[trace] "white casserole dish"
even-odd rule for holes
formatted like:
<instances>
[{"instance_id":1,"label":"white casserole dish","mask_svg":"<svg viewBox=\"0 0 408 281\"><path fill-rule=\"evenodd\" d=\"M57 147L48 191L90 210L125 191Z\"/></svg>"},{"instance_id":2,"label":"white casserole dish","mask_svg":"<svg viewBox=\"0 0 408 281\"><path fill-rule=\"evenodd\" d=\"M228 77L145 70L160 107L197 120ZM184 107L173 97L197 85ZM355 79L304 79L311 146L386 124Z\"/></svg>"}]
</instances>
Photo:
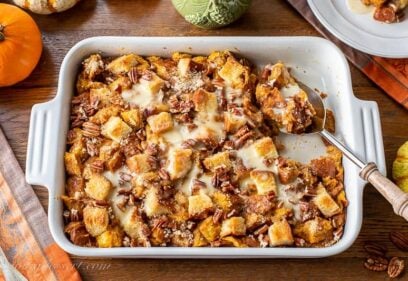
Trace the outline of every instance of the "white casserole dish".
<instances>
[{"instance_id":1,"label":"white casserole dish","mask_svg":"<svg viewBox=\"0 0 408 281\"><path fill-rule=\"evenodd\" d=\"M183 248L179 247L127 248L86 248L77 246L71 243L63 232L64 223L62 213L63 205L59 197L64 194L65 174L63 155L65 150L66 135L68 130L71 98L74 92L75 81L81 61L91 53L100 52L104 55L118 55L131 52L143 55L169 56L174 51L182 51L197 54L208 54L213 50L222 50L227 49L241 54L256 64L283 61L292 68L292 74L312 88L317 88L329 94L326 102L329 108L333 109L337 123L337 134L363 159L376 162L382 173L386 173L381 128L377 103L370 101L361 101L353 96L349 68L346 59L335 45L324 39L312 37L97 37L84 40L75 45L67 54L62 64L59 77L58 93L52 101L35 105L31 112L26 169L27 183L46 186L49 191L49 223L51 232L57 244L69 253L82 256L103 257L168 258L278 258L323 257L337 254L347 249L357 237L362 223L362 199L364 183L359 177L357 168L348 160L344 158L345 178L345 188L349 203L344 234L338 243L326 248ZM298 137L297 143L305 137ZM307 145L305 150L312 150Z\"/></svg>"}]
</instances>

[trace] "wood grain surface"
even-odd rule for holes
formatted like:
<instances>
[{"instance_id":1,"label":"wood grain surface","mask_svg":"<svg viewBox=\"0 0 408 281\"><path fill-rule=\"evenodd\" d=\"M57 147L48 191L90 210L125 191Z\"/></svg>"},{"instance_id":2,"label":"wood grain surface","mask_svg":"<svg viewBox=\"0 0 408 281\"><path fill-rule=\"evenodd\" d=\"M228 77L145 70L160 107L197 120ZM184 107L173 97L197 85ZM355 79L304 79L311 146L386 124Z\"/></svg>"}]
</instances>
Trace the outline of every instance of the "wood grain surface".
<instances>
[{"instance_id":1,"label":"wood grain surface","mask_svg":"<svg viewBox=\"0 0 408 281\"><path fill-rule=\"evenodd\" d=\"M302 35L320 36L313 28L283 0L254 0L251 8L240 20L225 28L217 30L202 30L192 26L183 20L172 7L170 0L83 0L74 8L64 13L46 16L33 15L43 33L44 51L38 66L28 79L13 87L0 89L0 123L22 167L25 166L27 139L30 109L34 104L47 101L53 98L56 92L58 81L57 77L62 60L69 49L77 42L88 37L102 35L151 36L194 36L209 35L216 36L239 35L291 36ZM333 257L321 259L271 260L171 260L91 259L72 257L74 263L85 280L218 280L234 281L247 280L388 280L386 273L374 273L363 268L365 254L362 245L365 240L383 241L388 247L390 256L395 255L407 257L407 253L400 252L388 241L389 230L408 230L408 224L400 217L394 215L391 207L374 188L368 185L364 193L364 221L360 235L352 247L344 253ZM380 108L388 173L391 174L391 166L398 147L408 139L408 112L390 98L356 68L351 66L354 93L358 98L377 101ZM47 208L47 190L43 187L35 186L35 191L46 211ZM400 280L408 280L407 272Z\"/></svg>"}]
</instances>

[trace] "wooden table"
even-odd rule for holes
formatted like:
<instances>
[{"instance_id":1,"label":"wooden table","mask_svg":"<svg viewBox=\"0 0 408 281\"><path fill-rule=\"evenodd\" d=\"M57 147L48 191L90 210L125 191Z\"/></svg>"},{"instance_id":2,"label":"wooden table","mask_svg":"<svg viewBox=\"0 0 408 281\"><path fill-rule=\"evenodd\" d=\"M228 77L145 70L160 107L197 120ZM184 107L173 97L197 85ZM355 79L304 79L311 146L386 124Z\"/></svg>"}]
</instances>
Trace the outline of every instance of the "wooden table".
<instances>
[{"instance_id":1,"label":"wooden table","mask_svg":"<svg viewBox=\"0 0 408 281\"><path fill-rule=\"evenodd\" d=\"M198 29L185 22L173 8L169 0L135 0L131 1L113 0L84 0L74 8L61 14L46 16L34 15L35 19L43 33L44 49L40 63L29 79L11 88L0 89L0 123L22 167L25 165L27 138L30 110L34 104L47 101L53 98L57 88L59 68L65 54L77 42L88 37L102 35L145 36L192 36L211 35L215 36L238 35L267 35L274 36L301 35L320 36L311 26L284 1L274 0L254 0L252 7L240 20L226 28L212 31ZM282 260L171 260L91 259L71 257L85 280L191 280L203 280L218 279L235 281L242 280L371 280L388 280L384 272L380 273L371 272L362 268L365 255L362 245L365 240L373 240L385 242L389 248L390 255L408 256L397 251L388 240L388 232L395 229L408 231L408 224L402 219L394 215L390 206L370 185L364 191L364 223L358 239L348 251L334 257L322 259ZM388 173L391 174L391 165L398 147L408 139L408 112L390 98L356 68L351 66L354 94L361 99L374 100L379 104L381 116ZM33 187L46 211L48 202L47 191L44 187ZM408 272L404 277L408 279Z\"/></svg>"}]
</instances>

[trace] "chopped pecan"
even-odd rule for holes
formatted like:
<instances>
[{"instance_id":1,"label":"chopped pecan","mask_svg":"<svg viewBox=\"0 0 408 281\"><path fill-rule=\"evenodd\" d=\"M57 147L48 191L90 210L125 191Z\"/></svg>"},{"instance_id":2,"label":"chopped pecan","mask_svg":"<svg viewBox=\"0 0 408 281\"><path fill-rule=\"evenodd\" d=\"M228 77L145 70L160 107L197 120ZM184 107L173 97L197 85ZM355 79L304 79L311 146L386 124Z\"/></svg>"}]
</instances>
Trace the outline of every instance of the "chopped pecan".
<instances>
[{"instance_id":1,"label":"chopped pecan","mask_svg":"<svg viewBox=\"0 0 408 281\"><path fill-rule=\"evenodd\" d=\"M206 188L206 186L205 182L202 181L197 179L194 179L192 189L192 193L195 194L201 189Z\"/></svg>"},{"instance_id":2,"label":"chopped pecan","mask_svg":"<svg viewBox=\"0 0 408 281\"><path fill-rule=\"evenodd\" d=\"M311 161L311 165L313 173L321 178L328 177L334 178L336 174L336 168L334 160L326 157L327 158L314 159Z\"/></svg>"},{"instance_id":3,"label":"chopped pecan","mask_svg":"<svg viewBox=\"0 0 408 281\"><path fill-rule=\"evenodd\" d=\"M102 173L104 170L104 161L99 159L97 159L93 161L90 165L91 170L97 173Z\"/></svg>"},{"instance_id":4,"label":"chopped pecan","mask_svg":"<svg viewBox=\"0 0 408 281\"><path fill-rule=\"evenodd\" d=\"M85 122L82 124L83 130L83 135L87 137L97 137L100 135L101 131L100 126L94 123L90 122Z\"/></svg>"},{"instance_id":5,"label":"chopped pecan","mask_svg":"<svg viewBox=\"0 0 408 281\"><path fill-rule=\"evenodd\" d=\"M254 235L256 235L263 234L267 232L269 227L267 226L269 225L265 224L259 228L258 229L254 231Z\"/></svg>"},{"instance_id":6,"label":"chopped pecan","mask_svg":"<svg viewBox=\"0 0 408 281\"><path fill-rule=\"evenodd\" d=\"M198 142L194 139L188 139L184 141L183 141L181 145L182 148L186 149L194 147L197 143Z\"/></svg>"},{"instance_id":7,"label":"chopped pecan","mask_svg":"<svg viewBox=\"0 0 408 281\"><path fill-rule=\"evenodd\" d=\"M75 245L84 246L92 246L92 242L90 234L86 231L85 226L82 222L70 222L65 228L65 232L69 234L70 238L70 239Z\"/></svg>"},{"instance_id":8,"label":"chopped pecan","mask_svg":"<svg viewBox=\"0 0 408 281\"><path fill-rule=\"evenodd\" d=\"M169 181L167 180L170 180L170 176L166 169L162 168L158 171L158 173L161 179Z\"/></svg>"},{"instance_id":9,"label":"chopped pecan","mask_svg":"<svg viewBox=\"0 0 408 281\"><path fill-rule=\"evenodd\" d=\"M128 76L130 80L133 84L136 84L138 82L139 76L138 71L136 67L132 67L128 73Z\"/></svg>"},{"instance_id":10,"label":"chopped pecan","mask_svg":"<svg viewBox=\"0 0 408 281\"><path fill-rule=\"evenodd\" d=\"M90 141L87 141L86 144L87 153L92 157L97 155L99 154L99 150L96 144Z\"/></svg>"},{"instance_id":11,"label":"chopped pecan","mask_svg":"<svg viewBox=\"0 0 408 281\"><path fill-rule=\"evenodd\" d=\"M238 148L242 147L246 142L255 136L254 132L250 131L252 132L249 132L245 134L239 138L235 141L235 147Z\"/></svg>"},{"instance_id":12,"label":"chopped pecan","mask_svg":"<svg viewBox=\"0 0 408 281\"><path fill-rule=\"evenodd\" d=\"M120 172L119 175L121 180L123 180L125 182L130 182L132 179L132 175L128 173L122 172Z\"/></svg>"},{"instance_id":13,"label":"chopped pecan","mask_svg":"<svg viewBox=\"0 0 408 281\"><path fill-rule=\"evenodd\" d=\"M404 260L398 257L393 257L389 262L387 272L390 278L396 278L401 275L405 267L405 263Z\"/></svg>"},{"instance_id":14,"label":"chopped pecan","mask_svg":"<svg viewBox=\"0 0 408 281\"><path fill-rule=\"evenodd\" d=\"M224 214L222 210L217 208L215 211L212 220L213 218L213 223L216 224L218 224L222 218Z\"/></svg>"}]
</instances>

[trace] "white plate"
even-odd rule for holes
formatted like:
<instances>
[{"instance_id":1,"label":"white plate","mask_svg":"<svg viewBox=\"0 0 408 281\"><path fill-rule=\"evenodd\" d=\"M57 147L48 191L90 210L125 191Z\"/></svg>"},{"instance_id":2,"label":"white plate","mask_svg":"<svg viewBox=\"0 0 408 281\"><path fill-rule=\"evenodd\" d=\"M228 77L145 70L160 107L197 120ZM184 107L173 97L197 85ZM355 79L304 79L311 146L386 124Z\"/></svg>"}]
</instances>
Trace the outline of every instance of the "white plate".
<instances>
[{"instance_id":1,"label":"white plate","mask_svg":"<svg viewBox=\"0 0 408 281\"><path fill-rule=\"evenodd\" d=\"M317 88L330 95L325 100L329 108L333 109L335 115L337 133L351 149L355 151L361 159L377 163L381 171L385 172L384 153L378 107L375 102L358 100L353 94L349 66L344 56L334 44L324 39L315 37L95 37L79 42L68 52L61 66L57 95L52 101L35 105L31 113L26 168L26 179L28 183L46 186L49 191L49 207L48 211L50 230L57 244L66 251L75 255L99 257L188 258L278 258L322 257L337 254L347 249L357 237L362 223L362 198L365 182L358 177L359 171L348 159L344 159L345 190L349 204L347 208L347 219L343 236L338 243L326 248L212 248L208 247L196 248L173 247L97 248L87 248L74 245L68 240L63 231L64 224L62 215L63 205L60 196L65 193L65 174L63 154L66 148L66 136L69 124L70 103L74 90L79 65L86 56L96 52L111 56L132 52L143 55L169 56L176 51L208 55L211 51L229 49L242 55L258 66L270 62L283 61L291 67L293 75L312 88ZM307 139L294 139L293 144L297 146ZM308 145L304 149L313 150L313 145Z\"/></svg>"},{"instance_id":2,"label":"white plate","mask_svg":"<svg viewBox=\"0 0 408 281\"><path fill-rule=\"evenodd\" d=\"M330 32L342 41L352 47L369 54L383 57L396 58L404 58L408 57L408 17L399 23L387 24L374 20L371 13L361 14L357 14L349 10L347 6L347 0L308 0L308 4L315 15L324 26Z\"/></svg>"}]
</instances>

